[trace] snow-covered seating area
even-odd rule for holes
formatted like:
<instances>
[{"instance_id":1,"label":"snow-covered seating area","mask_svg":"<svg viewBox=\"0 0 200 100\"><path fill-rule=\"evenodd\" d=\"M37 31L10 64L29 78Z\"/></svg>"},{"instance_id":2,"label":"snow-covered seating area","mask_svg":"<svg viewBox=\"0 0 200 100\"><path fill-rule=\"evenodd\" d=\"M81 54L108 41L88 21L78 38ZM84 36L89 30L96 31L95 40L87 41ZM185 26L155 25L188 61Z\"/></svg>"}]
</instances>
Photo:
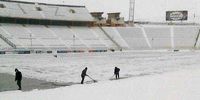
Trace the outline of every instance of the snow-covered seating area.
<instances>
[{"instance_id":1,"label":"snow-covered seating area","mask_svg":"<svg viewBox=\"0 0 200 100\"><path fill-rule=\"evenodd\" d=\"M195 42L197 42L197 46L195 47L198 48L199 46L199 40L197 41L196 40L198 36L198 34L200 27L198 26L180 25L139 25L141 26L131 27L119 27L117 28L118 32L123 40L124 40L129 47L129 49L171 49L190 49L195 48L194 46ZM120 43L117 39L116 41ZM109 28L110 30L112 29L110 28Z\"/></svg>"},{"instance_id":2,"label":"snow-covered seating area","mask_svg":"<svg viewBox=\"0 0 200 100\"><path fill-rule=\"evenodd\" d=\"M30 38L30 34L31 34L27 29L26 31L25 27L19 24L1 24L1 26L0 26L2 31L5 31L1 33L9 34L9 36L6 35L6 37L8 37L9 39L9 37L24 38Z\"/></svg>"},{"instance_id":3,"label":"snow-covered seating area","mask_svg":"<svg viewBox=\"0 0 200 100\"><path fill-rule=\"evenodd\" d=\"M82 39L83 42L90 47L98 47L98 46L102 47L106 47L106 45L100 41L100 40L95 33L96 32L93 32L90 28L86 27L71 27L71 29L75 34L74 33L75 38L76 36L81 39Z\"/></svg>"},{"instance_id":4,"label":"snow-covered seating area","mask_svg":"<svg viewBox=\"0 0 200 100\"><path fill-rule=\"evenodd\" d=\"M0 16L2 17L23 18L36 19L40 19L57 20L74 21L93 21L93 19L91 15L90 15L88 10L87 10L85 6L75 5L57 5L41 3L28 2L12 1L6 1L1 0L0 3L1 4L4 6L0 8Z\"/></svg>"},{"instance_id":5,"label":"snow-covered seating area","mask_svg":"<svg viewBox=\"0 0 200 100\"><path fill-rule=\"evenodd\" d=\"M174 44L176 48L193 48L197 37L199 31L199 27L187 26L183 27L174 27Z\"/></svg>"},{"instance_id":6,"label":"snow-covered seating area","mask_svg":"<svg viewBox=\"0 0 200 100\"><path fill-rule=\"evenodd\" d=\"M0 40L0 48L7 49L12 47L10 46L6 43L6 42L1 39Z\"/></svg>"},{"instance_id":7,"label":"snow-covered seating area","mask_svg":"<svg viewBox=\"0 0 200 100\"><path fill-rule=\"evenodd\" d=\"M120 27L122 28L117 28L118 32L119 30L120 35L123 39L125 42L126 40L126 42L131 49L150 49L147 43L143 34L143 32L141 28L137 27Z\"/></svg>"},{"instance_id":8,"label":"snow-covered seating area","mask_svg":"<svg viewBox=\"0 0 200 100\"><path fill-rule=\"evenodd\" d=\"M163 49L190 49L194 48L194 44L196 43L198 49L200 40L196 41L198 36L199 28L198 26L178 26L162 25L158 26L152 25L148 25L132 27L101 27L103 28L98 27L76 26L67 26L45 25L39 25L17 24L10 24L0 23L0 34L5 37L17 46L17 48L57 48L80 49L84 50L101 49L105 49L118 48L117 45L119 45L122 49L135 50Z\"/></svg>"},{"instance_id":9,"label":"snow-covered seating area","mask_svg":"<svg viewBox=\"0 0 200 100\"><path fill-rule=\"evenodd\" d=\"M105 35L99 27L91 27L90 29L96 36L101 42L101 43L105 44L106 47L115 48L116 48L116 45Z\"/></svg>"},{"instance_id":10,"label":"snow-covered seating area","mask_svg":"<svg viewBox=\"0 0 200 100\"><path fill-rule=\"evenodd\" d=\"M17 46L17 48L61 48L86 49L90 50L91 49L106 49L114 47L113 43L105 36L103 32L99 31L99 32L94 31L99 29L98 28L82 27L78 27L58 26L49 25L51 26L38 25L12 24L1 24L0 27L0 34L7 38L9 40Z\"/></svg>"},{"instance_id":11,"label":"snow-covered seating area","mask_svg":"<svg viewBox=\"0 0 200 100\"><path fill-rule=\"evenodd\" d=\"M151 43L152 48L157 49L162 49L169 48L167 49L171 48L171 31L170 29L172 28L168 27L144 27L144 30L148 38L150 45Z\"/></svg>"},{"instance_id":12,"label":"snow-covered seating area","mask_svg":"<svg viewBox=\"0 0 200 100\"><path fill-rule=\"evenodd\" d=\"M56 38L56 35L50 30L48 30L48 28L42 25L26 25L26 29L30 32L30 35L31 33L33 37L42 38L48 38L46 39Z\"/></svg>"}]
</instances>

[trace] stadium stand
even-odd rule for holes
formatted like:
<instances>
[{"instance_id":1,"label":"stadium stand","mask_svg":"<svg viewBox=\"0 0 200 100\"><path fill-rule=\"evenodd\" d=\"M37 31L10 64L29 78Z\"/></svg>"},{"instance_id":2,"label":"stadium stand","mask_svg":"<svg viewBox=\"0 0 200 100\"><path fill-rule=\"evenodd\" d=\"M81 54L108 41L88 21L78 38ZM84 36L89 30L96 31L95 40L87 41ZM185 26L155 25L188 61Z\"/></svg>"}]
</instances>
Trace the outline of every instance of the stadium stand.
<instances>
[{"instance_id":1,"label":"stadium stand","mask_svg":"<svg viewBox=\"0 0 200 100\"><path fill-rule=\"evenodd\" d=\"M131 27L118 27L117 29L123 39L124 40L125 40L129 47L129 49L146 49L144 50L153 49L192 49L197 47L194 47L195 42L198 42L196 41L198 34L199 30L199 26L195 26L179 25L139 25L141 26ZM142 29L143 27L144 31L142 31ZM147 37L144 36L145 33ZM148 44L149 41L149 46ZM148 39L145 39L146 38Z\"/></svg>"},{"instance_id":2,"label":"stadium stand","mask_svg":"<svg viewBox=\"0 0 200 100\"><path fill-rule=\"evenodd\" d=\"M174 29L174 44L175 48L183 49L188 48L194 48L195 41L198 33L199 31L199 27L190 26L186 26L182 27L175 26Z\"/></svg>"},{"instance_id":3,"label":"stadium stand","mask_svg":"<svg viewBox=\"0 0 200 100\"><path fill-rule=\"evenodd\" d=\"M72 5L59 5L40 3L28 2L14 1L10 1L0 0L1 7L0 8L0 18L1 16L0 31L1 37L8 42L8 41L15 45L17 50L18 49L30 48L35 49L42 48L46 49L53 48L59 49L63 48L80 50L87 49L108 49L109 47L103 42L97 37L96 33L89 28L86 24L95 20L93 18L85 7L86 6ZM5 44L2 38L1 42L2 45ZM5 48L5 46L1 46L1 49ZM85 26L78 27L83 24ZM78 26L72 26L77 24ZM105 39L108 41L110 39ZM8 46L11 48L13 47Z\"/></svg>"},{"instance_id":4,"label":"stadium stand","mask_svg":"<svg viewBox=\"0 0 200 100\"><path fill-rule=\"evenodd\" d=\"M126 42L129 46L131 50L132 49L149 49L148 45L145 40L145 36L144 38L141 28L137 27L124 27L120 28L117 28L121 36Z\"/></svg>"},{"instance_id":5,"label":"stadium stand","mask_svg":"<svg viewBox=\"0 0 200 100\"><path fill-rule=\"evenodd\" d=\"M110 48L108 47L112 48L116 48L116 45L103 33L105 32L101 32L103 31L98 27L92 27L90 28L93 33L95 33L96 37L107 47Z\"/></svg>"},{"instance_id":6,"label":"stadium stand","mask_svg":"<svg viewBox=\"0 0 200 100\"><path fill-rule=\"evenodd\" d=\"M78 27L72 26L74 27L60 26L46 26L46 27L42 25L30 25L10 24L1 24L0 29L2 35L4 35L11 41L17 45L17 47L32 48L32 47L39 48L45 47L54 48L54 47L61 48L67 47L72 48L76 48L74 47L85 49L83 48L88 48L97 49L97 48L101 49L105 49L107 48L105 44L107 42L99 39L96 33L97 32L92 31L92 29L88 27ZM105 36L104 38L108 41L108 40ZM104 35L103 34L102 31L100 34ZM30 43L31 41L32 43L32 44ZM82 47L77 47L80 46Z\"/></svg>"},{"instance_id":7,"label":"stadium stand","mask_svg":"<svg viewBox=\"0 0 200 100\"><path fill-rule=\"evenodd\" d=\"M128 48L128 45L127 44L121 36L120 33L116 28L117 27L104 27L101 29L105 30L106 33L110 36L110 40L114 40L112 41L117 43L114 43L117 45L119 49L123 49L121 48L126 49Z\"/></svg>"},{"instance_id":8,"label":"stadium stand","mask_svg":"<svg viewBox=\"0 0 200 100\"><path fill-rule=\"evenodd\" d=\"M11 48L6 42L1 39L0 40L0 48L7 49Z\"/></svg>"},{"instance_id":9,"label":"stadium stand","mask_svg":"<svg viewBox=\"0 0 200 100\"><path fill-rule=\"evenodd\" d=\"M152 48L157 49L168 49L172 47L171 44L171 33L170 28L171 28L170 26L166 27L149 27L151 26L147 27L148 26L144 27L145 32L147 35L149 41L152 47Z\"/></svg>"}]
</instances>

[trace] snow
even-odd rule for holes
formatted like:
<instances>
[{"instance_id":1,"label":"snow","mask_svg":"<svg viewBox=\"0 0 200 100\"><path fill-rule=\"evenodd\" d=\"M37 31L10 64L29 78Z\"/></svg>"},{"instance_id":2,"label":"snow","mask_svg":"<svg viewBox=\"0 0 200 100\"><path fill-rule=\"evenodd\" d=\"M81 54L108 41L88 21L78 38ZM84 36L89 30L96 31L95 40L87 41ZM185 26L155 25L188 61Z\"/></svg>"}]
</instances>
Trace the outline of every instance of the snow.
<instances>
[{"instance_id":1,"label":"snow","mask_svg":"<svg viewBox=\"0 0 200 100\"><path fill-rule=\"evenodd\" d=\"M58 54L57 58L50 54L40 54L22 55L12 54L4 55L0 55L0 73L5 73L14 74L14 68L18 68L22 72L25 77L34 78L48 81L57 82L71 82L76 83L81 81L80 74L84 67L88 67L88 74L94 79L98 80L98 83L80 85L76 84L71 86L53 89L45 90L35 90L28 92L13 91L0 93L0 100L12 100L17 98L17 100L63 100L63 98L71 100L95 100L134 100L132 99L141 100L198 100L200 97L200 92L199 88L200 80L199 76L200 74L200 52L198 51L184 50L186 51L175 52L163 50L158 51L133 51L98 53L62 54ZM109 80L113 74L113 70L115 66L121 68L120 75L123 79L119 80ZM89 78L86 78L86 82L90 80Z\"/></svg>"},{"instance_id":2,"label":"snow","mask_svg":"<svg viewBox=\"0 0 200 100\"><path fill-rule=\"evenodd\" d=\"M199 100L200 96L200 89L199 91L200 85L199 86L200 82L199 74L200 76L200 71L199 69L197 70L187 70L183 71L171 72L166 74L162 74L152 75L141 77L135 77L127 79L118 80L106 82L101 82L92 84L82 85L76 85L68 87L64 87L55 89L45 90L42 91L36 90L29 92L19 92L21 91L6 92L0 93L0 100L55 100L63 100L64 98L70 100L125 100L134 100L132 99L139 100Z\"/></svg>"},{"instance_id":3,"label":"snow","mask_svg":"<svg viewBox=\"0 0 200 100\"><path fill-rule=\"evenodd\" d=\"M200 52L196 51L180 52L176 52L154 51L150 52L146 51L142 52L128 52L118 52L110 53L112 52L104 53L93 53L71 54L58 54L57 58L50 54L42 54L20 55L0 55L0 72L5 73L13 74L15 67L22 71L23 75L27 77L54 82L76 82L74 83L80 82L81 77L80 76L81 71L86 67L88 67L88 74L92 77L98 80L103 81L107 81L113 74L113 70L115 66L121 68L121 76L125 77L129 77L142 75L146 75L160 73L164 73L170 71L174 71L182 69L198 68L199 63L200 59ZM90 79L86 79L86 81L88 80Z\"/></svg>"}]
</instances>

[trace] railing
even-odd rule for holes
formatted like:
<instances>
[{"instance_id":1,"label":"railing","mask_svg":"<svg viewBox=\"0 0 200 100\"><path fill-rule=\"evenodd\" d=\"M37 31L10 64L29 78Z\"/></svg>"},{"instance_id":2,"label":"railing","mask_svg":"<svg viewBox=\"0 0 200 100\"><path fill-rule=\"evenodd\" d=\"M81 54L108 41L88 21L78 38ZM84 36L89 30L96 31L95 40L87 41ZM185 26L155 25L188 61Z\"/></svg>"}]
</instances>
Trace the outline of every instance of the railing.
<instances>
[{"instance_id":1,"label":"railing","mask_svg":"<svg viewBox=\"0 0 200 100\"><path fill-rule=\"evenodd\" d=\"M195 49L197 44L197 43L199 40L200 30L200 28L197 36L196 39L194 46Z\"/></svg>"},{"instance_id":2,"label":"railing","mask_svg":"<svg viewBox=\"0 0 200 100\"><path fill-rule=\"evenodd\" d=\"M110 35L101 27L99 25L99 27L108 38L116 45L119 50L123 49L122 48Z\"/></svg>"},{"instance_id":3,"label":"railing","mask_svg":"<svg viewBox=\"0 0 200 100\"><path fill-rule=\"evenodd\" d=\"M3 40L9 45L15 49L16 49L16 45L10 41L5 37L1 34L0 33L0 38Z\"/></svg>"}]
</instances>

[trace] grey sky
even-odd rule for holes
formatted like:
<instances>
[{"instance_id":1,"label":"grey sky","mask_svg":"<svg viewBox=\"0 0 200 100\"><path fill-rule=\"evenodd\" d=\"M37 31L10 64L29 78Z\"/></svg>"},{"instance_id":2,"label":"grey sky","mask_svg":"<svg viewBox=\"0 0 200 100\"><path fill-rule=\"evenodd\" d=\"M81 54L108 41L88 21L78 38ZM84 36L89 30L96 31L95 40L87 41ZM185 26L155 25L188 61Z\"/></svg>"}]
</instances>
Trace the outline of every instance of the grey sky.
<instances>
[{"instance_id":1,"label":"grey sky","mask_svg":"<svg viewBox=\"0 0 200 100\"><path fill-rule=\"evenodd\" d=\"M200 0L136 0L135 11L135 18L136 20L149 21L165 21L165 12L168 10L188 10L189 12L189 21L191 22L195 22L193 21L199 22L200 16ZM63 4L82 5L86 5L89 11L102 11L106 13L109 12L121 12L122 14L121 16L125 17L125 19L128 19L129 7L129 0L21 0L24 1L28 1L43 2L54 3ZM106 16L106 15L107 14L103 15ZM195 18L194 16L195 13Z\"/></svg>"}]
</instances>

